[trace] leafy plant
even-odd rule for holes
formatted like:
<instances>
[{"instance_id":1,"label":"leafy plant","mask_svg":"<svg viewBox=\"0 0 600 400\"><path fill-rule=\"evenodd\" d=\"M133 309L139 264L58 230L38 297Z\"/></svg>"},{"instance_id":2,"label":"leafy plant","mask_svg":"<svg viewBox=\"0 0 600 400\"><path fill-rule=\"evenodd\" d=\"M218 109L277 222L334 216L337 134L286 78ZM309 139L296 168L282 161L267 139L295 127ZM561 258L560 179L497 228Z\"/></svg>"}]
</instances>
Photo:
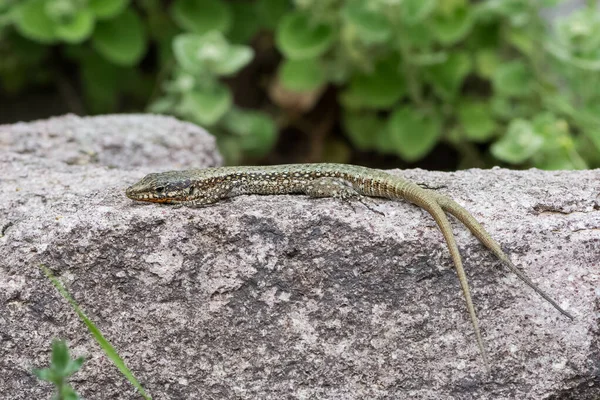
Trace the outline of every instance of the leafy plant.
<instances>
[{"instance_id":1,"label":"leafy plant","mask_svg":"<svg viewBox=\"0 0 600 400\"><path fill-rule=\"evenodd\" d=\"M207 127L215 135L229 163L260 159L270 155L279 136L298 129L312 146L305 158L351 161L357 150L396 156L408 163L417 162L435 151L443 153L452 148L460 155L460 167L502 164L517 167L562 168L600 167L600 20L597 1L589 0L584 7L563 17L546 17L561 0L500 0L480 1L458 0L175 0L169 3L156 0L11 0L0 5L0 54L10 62L0 64L0 82L14 92L22 89L30 75L38 82L50 82L56 71L45 59L56 55L49 46L59 46L65 58L79 67L82 92L87 110L95 113L147 107L150 111L169 113Z\"/></svg>"},{"instance_id":2,"label":"leafy plant","mask_svg":"<svg viewBox=\"0 0 600 400\"><path fill-rule=\"evenodd\" d=\"M40 268L44 274L61 295L69 304L86 326L107 357L112 361L122 374L138 391L145 400L152 399L146 393L141 385L127 366L116 350L97 327L80 308L78 304L69 293L63 285L54 275L48 267L42 264ZM68 351L66 349L66 345L57 345L57 358L58 362L54 375L49 372L43 372L44 378L53 378L52 382L62 380L76 371L75 366L80 365L83 361L74 360L74 364L69 361ZM68 388L64 391L69 394L74 391ZM65 399L75 399L78 397L68 397ZM54 362L54 345L53 347L53 364Z\"/></svg>"},{"instance_id":3,"label":"leafy plant","mask_svg":"<svg viewBox=\"0 0 600 400\"><path fill-rule=\"evenodd\" d=\"M22 35L32 40L47 43L62 41L69 43L79 43L89 38L92 34L97 23L102 25L105 20L114 27L126 25L115 23L114 18L120 16L125 10L130 0L24 0L14 6L13 14L15 26ZM133 10L127 10L127 20L121 21L132 23L132 27L127 25L128 33L139 36L139 22ZM100 33L96 32L97 36L103 39L110 37L113 32L106 32L106 27ZM121 37L122 42L127 42L131 40L130 36Z\"/></svg>"},{"instance_id":4,"label":"leafy plant","mask_svg":"<svg viewBox=\"0 0 600 400\"><path fill-rule=\"evenodd\" d=\"M414 162L429 154L441 141L451 145L464 155L464 166L501 162L518 166L536 166L542 168L584 168L598 164L600 148L600 90L600 23L595 2L589 2L587 10L580 10L557 22L554 28L540 16L544 7L554 5L558 1L500 0L471 3L466 0L404 0L400 2L345 0L339 9L334 1L295 1L296 8L282 18L276 33L278 47L286 59L279 71L279 80L291 91L309 90L332 83L341 87L339 99L344 109L344 127L352 144L359 149L396 154L406 161Z\"/></svg>"},{"instance_id":5,"label":"leafy plant","mask_svg":"<svg viewBox=\"0 0 600 400\"><path fill-rule=\"evenodd\" d=\"M154 112L167 112L210 128L216 132L221 132L219 140L235 140L240 146L230 147L231 151L226 154L230 160L240 159L242 150L248 156L260 157L270 150L276 137L276 130L273 122L267 114L257 111L246 111L233 106L233 97L229 88L221 82L219 78L233 75L250 62L255 52L248 46L232 44L218 30L211 30L206 34L188 33L178 34L173 41L173 51L176 62L174 77L164 83L165 95L149 107Z\"/></svg>"},{"instance_id":6,"label":"leafy plant","mask_svg":"<svg viewBox=\"0 0 600 400\"><path fill-rule=\"evenodd\" d=\"M52 398L58 400L77 400L81 398L78 395L67 381L69 377L79 370L84 361L84 357L80 357L74 360L70 358L68 347L64 341L58 340L53 340L52 344L51 363L49 368L39 369L33 369L33 374L41 380L53 383L56 387L56 391Z\"/></svg>"}]
</instances>

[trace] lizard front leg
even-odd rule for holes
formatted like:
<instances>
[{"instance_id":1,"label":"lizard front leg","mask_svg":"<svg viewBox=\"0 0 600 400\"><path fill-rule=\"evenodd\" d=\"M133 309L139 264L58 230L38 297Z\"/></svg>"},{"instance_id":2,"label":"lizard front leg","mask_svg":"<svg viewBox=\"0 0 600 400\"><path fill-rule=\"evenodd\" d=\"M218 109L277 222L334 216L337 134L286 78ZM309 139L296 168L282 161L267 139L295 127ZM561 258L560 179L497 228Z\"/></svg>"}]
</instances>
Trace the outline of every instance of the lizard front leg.
<instances>
[{"instance_id":1,"label":"lizard front leg","mask_svg":"<svg viewBox=\"0 0 600 400\"><path fill-rule=\"evenodd\" d=\"M220 201L228 199L235 193L235 189L239 186L239 183L226 181L213 186L208 189L201 191L201 195L189 201L181 202L186 206L192 208L197 208L209 206ZM194 189L190 192L193 193Z\"/></svg>"}]
</instances>

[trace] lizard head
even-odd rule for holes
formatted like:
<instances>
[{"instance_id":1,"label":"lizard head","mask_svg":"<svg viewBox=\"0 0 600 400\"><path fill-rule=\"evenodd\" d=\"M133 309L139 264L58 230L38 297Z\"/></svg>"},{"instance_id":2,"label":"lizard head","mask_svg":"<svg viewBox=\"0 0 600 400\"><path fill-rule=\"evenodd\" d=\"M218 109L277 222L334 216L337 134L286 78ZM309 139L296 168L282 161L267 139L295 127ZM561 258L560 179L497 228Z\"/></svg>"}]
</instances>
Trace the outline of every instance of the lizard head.
<instances>
[{"instance_id":1,"label":"lizard head","mask_svg":"<svg viewBox=\"0 0 600 400\"><path fill-rule=\"evenodd\" d=\"M139 181L126 189L126 196L133 200L163 203L178 203L187 201L191 199L193 193L193 187L189 178L177 171L169 171L171 172L153 173L147 175Z\"/></svg>"}]
</instances>

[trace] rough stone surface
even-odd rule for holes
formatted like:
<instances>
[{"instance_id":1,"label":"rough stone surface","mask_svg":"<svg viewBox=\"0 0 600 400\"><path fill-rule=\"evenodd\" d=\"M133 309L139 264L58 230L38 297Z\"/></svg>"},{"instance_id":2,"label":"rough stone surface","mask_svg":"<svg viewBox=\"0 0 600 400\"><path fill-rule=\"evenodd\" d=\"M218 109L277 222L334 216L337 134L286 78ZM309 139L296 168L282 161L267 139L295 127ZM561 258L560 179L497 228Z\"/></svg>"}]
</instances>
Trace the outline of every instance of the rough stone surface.
<instances>
[{"instance_id":1,"label":"rough stone surface","mask_svg":"<svg viewBox=\"0 0 600 400\"><path fill-rule=\"evenodd\" d=\"M215 139L202 129L195 125L182 122L172 117L144 114L138 115L112 115L82 118L74 115L70 115L27 123L19 123L11 125L0 125L0 150L9 151L57 160L72 165L98 164L119 169L148 168L153 170L178 169L191 165L212 166L221 163L221 157L217 154Z\"/></svg>"},{"instance_id":2,"label":"rough stone surface","mask_svg":"<svg viewBox=\"0 0 600 400\"><path fill-rule=\"evenodd\" d=\"M600 171L563 172L475 170L453 173L402 171L402 175L447 193L472 212L534 281L577 318L571 323L508 272L459 223L454 224L492 364L492 376L485 375L455 273L440 233L427 213L407 203L376 200L374 205L385 217L359 204L353 206L330 199L312 199L301 196L243 196L208 208L193 209L133 203L122 194L154 164L156 170L211 165L218 159L211 139L198 132L200 145L182 146L174 131L187 135L198 130L175 120L149 116L115 116L83 119L71 117L0 127L8 143L23 143L12 134L25 131L32 141L30 154L24 154L22 145L6 145L0 156L0 399L49 398L50 385L38 382L28 371L48 364L51 339L66 338L75 356L88 355L88 360L71 381L80 394L89 399L140 398L101 351L72 310L37 268L42 262L51 268L115 347L151 395L157 399L403 399L597 399L600 394ZM75 137L86 131L98 160L105 159L103 141L110 125L128 131L120 145L115 135L111 148L131 151L143 148L149 128L158 146L142 157L129 152L127 158L115 151L108 162L80 165L61 155L62 138L47 139L48 126ZM203 155L192 159L191 148ZM158 126L172 126L161 133Z\"/></svg>"}]
</instances>

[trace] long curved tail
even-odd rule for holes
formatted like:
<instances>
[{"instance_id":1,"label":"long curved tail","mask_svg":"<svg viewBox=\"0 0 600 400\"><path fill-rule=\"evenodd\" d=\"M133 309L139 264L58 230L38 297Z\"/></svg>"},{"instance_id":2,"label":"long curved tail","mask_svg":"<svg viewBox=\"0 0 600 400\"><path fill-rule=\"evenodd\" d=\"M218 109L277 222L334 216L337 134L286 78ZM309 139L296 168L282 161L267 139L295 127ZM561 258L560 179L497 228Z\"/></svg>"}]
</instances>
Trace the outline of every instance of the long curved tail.
<instances>
[{"instance_id":1,"label":"long curved tail","mask_svg":"<svg viewBox=\"0 0 600 400\"><path fill-rule=\"evenodd\" d=\"M513 272L524 282L561 313L571 319L575 318L569 313L563 309L541 289L534 283L520 270L514 265L506 254L502 250L500 246L479 223L469 212L453 200L436 192L432 192L435 196L437 203L443 210L453 215L469 229L477 239L490 250Z\"/></svg>"},{"instance_id":2,"label":"long curved tail","mask_svg":"<svg viewBox=\"0 0 600 400\"><path fill-rule=\"evenodd\" d=\"M483 359L486 370L489 374L490 370L488 356L484 346L479 326L478 319L473 304L469 286L463 266L462 261L450 223L444 211L435 196L431 196L429 192L415 185L410 185L403 181L402 185L397 185L396 192L399 196L406 199L427 211L434 219L443 235L455 266L467 307L471 322L475 332L477 343Z\"/></svg>"}]
</instances>

